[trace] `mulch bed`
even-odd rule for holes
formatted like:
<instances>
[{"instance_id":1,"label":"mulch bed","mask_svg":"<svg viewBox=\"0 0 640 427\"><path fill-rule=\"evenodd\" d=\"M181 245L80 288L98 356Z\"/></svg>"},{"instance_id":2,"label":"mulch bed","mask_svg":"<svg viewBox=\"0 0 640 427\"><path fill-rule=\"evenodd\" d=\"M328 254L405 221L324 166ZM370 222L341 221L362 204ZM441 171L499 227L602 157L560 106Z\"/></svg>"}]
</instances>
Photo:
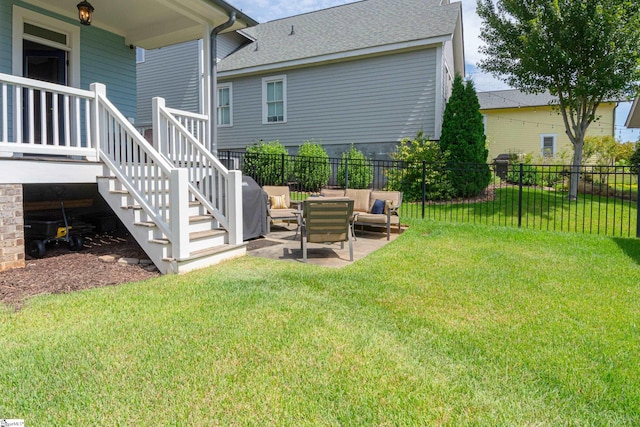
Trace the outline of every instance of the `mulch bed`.
<instances>
[{"instance_id":1,"label":"mulch bed","mask_svg":"<svg viewBox=\"0 0 640 427\"><path fill-rule=\"evenodd\" d=\"M98 234L85 237L84 249L79 252L70 252L64 244L48 247L44 257L40 259L32 259L27 256L25 268L9 270L0 273L0 303L19 309L28 298L36 295L66 293L79 290L144 280L161 275L153 266L143 265L125 265L114 262L107 263L99 260L101 255L112 255L116 258L129 258L148 259L134 239L126 234L114 235Z\"/></svg>"}]
</instances>

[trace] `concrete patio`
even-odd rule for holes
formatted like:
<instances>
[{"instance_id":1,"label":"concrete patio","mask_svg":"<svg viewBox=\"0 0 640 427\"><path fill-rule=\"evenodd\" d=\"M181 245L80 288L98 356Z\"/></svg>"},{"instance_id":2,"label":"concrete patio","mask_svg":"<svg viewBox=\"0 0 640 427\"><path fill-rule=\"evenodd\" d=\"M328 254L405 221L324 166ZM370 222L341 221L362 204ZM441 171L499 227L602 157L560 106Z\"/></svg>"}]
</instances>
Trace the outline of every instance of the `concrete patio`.
<instances>
[{"instance_id":1,"label":"concrete patio","mask_svg":"<svg viewBox=\"0 0 640 427\"><path fill-rule=\"evenodd\" d=\"M277 223L271 226L271 231L267 237L262 237L249 241L247 247L247 253L251 256L294 262L303 263L300 236L295 236L296 224ZM325 244L308 243L308 263L327 267L340 268L352 263L349 259L348 243L345 242L344 249L341 249L341 243ZM361 259L376 250L395 240L398 236L397 229L392 233L389 242L386 238L386 233L381 230L365 231L358 229L356 231L356 239L353 243L354 262Z\"/></svg>"}]
</instances>

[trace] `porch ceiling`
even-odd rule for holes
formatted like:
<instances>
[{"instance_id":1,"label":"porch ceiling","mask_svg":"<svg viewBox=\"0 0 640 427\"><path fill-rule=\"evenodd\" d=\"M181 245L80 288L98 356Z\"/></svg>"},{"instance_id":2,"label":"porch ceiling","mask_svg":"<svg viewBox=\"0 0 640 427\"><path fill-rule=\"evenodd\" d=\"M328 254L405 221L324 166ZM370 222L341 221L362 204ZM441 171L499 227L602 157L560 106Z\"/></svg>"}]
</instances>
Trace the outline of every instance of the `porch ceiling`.
<instances>
[{"instance_id":1,"label":"porch ceiling","mask_svg":"<svg viewBox=\"0 0 640 427\"><path fill-rule=\"evenodd\" d=\"M258 23L223 0L89 0L95 9L92 25L123 36L127 44L151 49L196 39L202 38L206 24L214 27L227 21L232 11L236 11L237 19L235 25L226 31L235 30ZM80 0L24 0L31 4L73 19L77 17L77 4Z\"/></svg>"}]
</instances>

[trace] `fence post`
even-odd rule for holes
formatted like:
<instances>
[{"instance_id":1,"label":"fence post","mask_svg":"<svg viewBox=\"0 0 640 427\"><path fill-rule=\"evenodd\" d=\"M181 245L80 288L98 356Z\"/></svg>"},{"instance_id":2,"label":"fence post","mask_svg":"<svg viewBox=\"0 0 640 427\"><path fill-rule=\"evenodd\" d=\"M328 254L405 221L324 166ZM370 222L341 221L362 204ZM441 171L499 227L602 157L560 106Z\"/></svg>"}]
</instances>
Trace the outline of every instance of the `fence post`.
<instances>
[{"instance_id":1,"label":"fence post","mask_svg":"<svg viewBox=\"0 0 640 427\"><path fill-rule=\"evenodd\" d=\"M426 160L423 160L422 163L422 219L424 220L425 216L426 200Z\"/></svg>"},{"instance_id":2,"label":"fence post","mask_svg":"<svg viewBox=\"0 0 640 427\"><path fill-rule=\"evenodd\" d=\"M350 157L346 156L345 161L345 189L347 189L349 188L348 175L349 162L349 158Z\"/></svg>"},{"instance_id":3,"label":"fence post","mask_svg":"<svg viewBox=\"0 0 640 427\"><path fill-rule=\"evenodd\" d=\"M637 207L636 205L637 210L636 231L636 238L640 238L640 192L639 190L637 197ZM637 181L640 185L640 164L639 164L635 167L637 167L637 175L638 181Z\"/></svg>"},{"instance_id":4,"label":"fence post","mask_svg":"<svg viewBox=\"0 0 640 427\"><path fill-rule=\"evenodd\" d=\"M518 226L520 229L522 225L523 191L523 163L519 163L519 179L518 212Z\"/></svg>"},{"instance_id":5,"label":"fence post","mask_svg":"<svg viewBox=\"0 0 640 427\"><path fill-rule=\"evenodd\" d=\"M285 155L283 152L281 155L281 185L286 185L285 180Z\"/></svg>"}]
</instances>

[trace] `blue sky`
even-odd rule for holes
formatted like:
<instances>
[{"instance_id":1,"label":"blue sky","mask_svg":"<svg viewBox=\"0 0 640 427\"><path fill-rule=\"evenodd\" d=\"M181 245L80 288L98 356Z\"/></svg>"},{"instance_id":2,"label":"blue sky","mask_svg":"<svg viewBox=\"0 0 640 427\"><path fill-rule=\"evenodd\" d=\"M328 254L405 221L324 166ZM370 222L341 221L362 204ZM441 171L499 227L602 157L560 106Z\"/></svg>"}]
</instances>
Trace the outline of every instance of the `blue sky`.
<instances>
[{"instance_id":1,"label":"blue sky","mask_svg":"<svg viewBox=\"0 0 640 427\"><path fill-rule=\"evenodd\" d=\"M346 4L358 0L228 0L234 6L261 23L281 18ZM482 72L475 65L481 58L478 49L481 43L479 38L481 21L475 12L476 0L461 0L463 11L466 69L466 77L473 80L478 91L484 91L508 89L508 85L492 76ZM623 142L637 140L640 134L640 130L629 130L623 127L630 107L631 102L626 102L619 105L616 116L616 128L615 137Z\"/></svg>"}]
</instances>

